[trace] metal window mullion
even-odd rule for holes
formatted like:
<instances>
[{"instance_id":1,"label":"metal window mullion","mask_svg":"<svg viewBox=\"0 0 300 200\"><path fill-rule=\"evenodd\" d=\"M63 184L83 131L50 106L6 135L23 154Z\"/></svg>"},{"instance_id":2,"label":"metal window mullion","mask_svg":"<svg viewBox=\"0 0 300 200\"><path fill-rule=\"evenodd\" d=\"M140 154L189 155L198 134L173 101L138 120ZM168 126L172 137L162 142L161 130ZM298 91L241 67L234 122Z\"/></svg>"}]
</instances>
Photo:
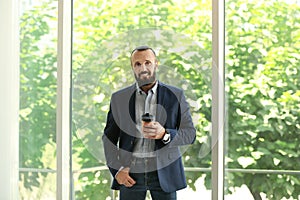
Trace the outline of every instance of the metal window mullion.
<instances>
[{"instance_id":1,"label":"metal window mullion","mask_svg":"<svg viewBox=\"0 0 300 200\"><path fill-rule=\"evenodd\" d=\"M72 4L71 0L58 0L58 31L57 58L58 62L57 71L57 117L56 122L57 128L56 132L57 156L57 185L56 199L63 200L68 200L72 198L71 191L71 168L70 161L71 163L70 145L70 101L71 93L70 95L71 79L71 59L72 47L71 49L72 41L71 37L72 33L72 16L71 14Z\"/></svg>"},{"instance_id":2,"label":"metal window mullion","mask_svg":"<svg viewBox=\"0 0 300 200\"><path fill-rule=\"evenodd\" d=\"M212 200L217 200L224 199L224 123L225 119L224 110L225 106L224 75L224 26L224 0L213 0L212 3Z\"/></svg>"}]
</instances>

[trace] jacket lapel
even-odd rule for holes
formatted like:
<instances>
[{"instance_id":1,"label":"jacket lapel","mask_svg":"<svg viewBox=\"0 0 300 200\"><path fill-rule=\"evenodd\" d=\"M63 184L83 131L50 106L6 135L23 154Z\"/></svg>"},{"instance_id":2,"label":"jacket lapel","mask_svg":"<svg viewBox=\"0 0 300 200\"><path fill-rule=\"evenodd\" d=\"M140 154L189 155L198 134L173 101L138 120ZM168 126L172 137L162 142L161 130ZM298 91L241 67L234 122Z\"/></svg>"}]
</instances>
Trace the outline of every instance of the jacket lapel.
<instances>
[{"instance_id":1,"label":"jacket lapel","mask_svg":"<svg viewBox=\"0 0 300 200\"><path fill-rule=\"evenodd\" d=\"M166 93L166 88L159 82L158 81L157 96L157 100L156 117L156 121L157 121L163 125L165 124L167 116L167 109L166 111L167 105L166 103L168 100ZM129 101L129 111L131 118L135 123L136 121L136 109L135 105L136 93L136 86L135 84L130 87L130 91L129 92L131 93Z\"/></svg>"},{"instance_id":2,"label":"jacket lapel","mask_svg":"<svg viewBox=\"0 0 300 200\"><path fill-rule=\"evenodd\" d=\"M156 117L156 121L157 121L163 125L165 125L164 124L166 120L166 107L165 103L167 99L166 100L166 96L165 87L162 86L160 82L159 82L157 90L157 100Z\"/></svg>"},{"instance_id":3,"label":"jacket lapel","mask_svg":"<svg viewBox=\"0 0 300 200\"><path fill-rule=\"evenodd\" d=\"M136 90L136 85L134 84L131 88L130 92L131 94L129 101L129 110L131 118L133 121L134 122L136 123L136 118L135 114L136 116L135 112L136 114L135 109L136 109L135 106Z\"/></svg>"}]
</instances>

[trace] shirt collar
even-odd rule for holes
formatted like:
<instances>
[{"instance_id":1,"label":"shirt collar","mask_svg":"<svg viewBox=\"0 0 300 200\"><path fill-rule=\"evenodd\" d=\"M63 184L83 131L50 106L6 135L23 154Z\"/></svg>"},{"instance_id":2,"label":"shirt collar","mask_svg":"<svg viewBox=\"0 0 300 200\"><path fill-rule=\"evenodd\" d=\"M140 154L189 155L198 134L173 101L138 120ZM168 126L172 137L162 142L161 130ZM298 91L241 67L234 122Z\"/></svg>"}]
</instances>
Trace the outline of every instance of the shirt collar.
<instances>
[{"instance_id":1,"label":"shirt collar","mask_svg":"<svg viewBox=\"0 0 300 200\"><path fill-rule=\"evenodd\" d=\"M150 91L154 94L157 92L158 82L157 80L155 84L149 91ZM137 83L136 82L136 86L138 94L142 94L143 92L140 87L139 87Z\"/></svg>"}]
</instances>

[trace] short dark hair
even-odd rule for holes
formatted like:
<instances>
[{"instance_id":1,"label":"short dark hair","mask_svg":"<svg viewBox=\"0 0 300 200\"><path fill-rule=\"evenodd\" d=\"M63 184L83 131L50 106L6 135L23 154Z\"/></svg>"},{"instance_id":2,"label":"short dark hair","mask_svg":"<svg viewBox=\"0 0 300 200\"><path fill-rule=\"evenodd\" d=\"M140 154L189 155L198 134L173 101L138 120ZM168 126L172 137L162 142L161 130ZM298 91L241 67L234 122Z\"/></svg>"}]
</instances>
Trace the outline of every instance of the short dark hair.
<instances>
[{"instance_id":1,"label":"short dark hair","mask_svg":"<svg viewBox=\"0 0 300 200\"><path fill-rule=\"evenodd\" d=\"M135 51L143 51L148 50L148 49L152 51L156 58L156 53L155 52L151 47L147 46L140 46L136 47L131 53L131 57L132 55Z\"/></svg>"}]
</instances>

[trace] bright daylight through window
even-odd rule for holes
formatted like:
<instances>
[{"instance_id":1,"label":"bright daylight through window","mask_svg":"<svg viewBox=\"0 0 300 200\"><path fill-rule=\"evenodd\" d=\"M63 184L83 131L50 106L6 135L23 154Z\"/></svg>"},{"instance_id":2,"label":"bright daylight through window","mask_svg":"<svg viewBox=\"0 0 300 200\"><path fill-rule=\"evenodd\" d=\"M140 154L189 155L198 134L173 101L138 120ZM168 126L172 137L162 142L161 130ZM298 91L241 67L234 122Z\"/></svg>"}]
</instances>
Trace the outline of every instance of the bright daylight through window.
<instances>
[{"instance_id":1,"label":"bright daylight through window","mask_svg":"<svg viewBox=\"0 0 300 200\"><path fill-rule=\"evenodd\" d=\"M156 51L160 67L157 73L158 79L183 89L190 107L191 114L196 130L196 139L194 145L180 147L188 187L177 192L178 199L212 199L212 193L217 190L213 187L212 138L212 110L217 106L212 100L213 70L215 63L212 56L214 50L225 56L225 71L218 76L226 78L223 84L225 92L224 102L218 102L225 105L225 124L217 124L224 132L224 158L224 200L239 200L242 194L244 200L289 199L300 199L300 149L300 67L300 22L300 2L295 0L288 1L282 0L251 1L233 0L225 1L225 49L214 49L212 40L213 36L213 0L162 0L128 1L84 0L64 1L72 6L72 29L70 42L72 38L72 57L65 58L72 62L70 107L71 131L71 141L57 141L57 121L58 75L58 24L64 24L58 15L59 9L57 0L29 1L21 0L20 5L20 90L19 131L19 199L55 199L60 188L56 188L58 168L57 164L58 146L65 142L71 144L70 155L70 199L118 199L118 193L111 190L112 177L107 168L103 150L102 136L112 93L134 82L129 59L131 51L137 46L144 45L150 46Z\"/></svg>"}]
</instances>

